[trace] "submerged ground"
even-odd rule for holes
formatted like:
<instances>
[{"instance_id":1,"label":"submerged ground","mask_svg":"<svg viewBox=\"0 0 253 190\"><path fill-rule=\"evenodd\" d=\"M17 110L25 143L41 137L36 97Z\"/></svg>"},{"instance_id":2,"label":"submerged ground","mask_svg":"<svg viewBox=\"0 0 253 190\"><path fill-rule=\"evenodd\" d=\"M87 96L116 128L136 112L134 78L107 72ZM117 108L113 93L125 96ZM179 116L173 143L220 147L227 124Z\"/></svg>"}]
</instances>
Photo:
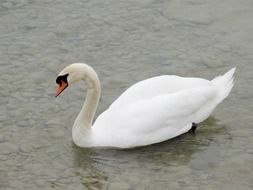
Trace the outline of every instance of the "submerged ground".
<instances>
[{"instance_id":1,"label":"submerged ground","mask_svg":"<svg viewBox=\"0 0 253 190\"><path fill-rule=\"evenodd\" d=\"M205 1L199 0L118 1L48 0L39 1L33 0L2 0L0 4L0 122L0 189L8 190L43 189L76 189L144 190L185 189L189 190L206 189L253 190L253 125L253 92L252 88L253 70L253 1L249 0L209 0ZM102 97L97 115L108 107L112 101L130 85L142 79L163 74L174 74L186 76L197 76L210 79L227 71L237 65L235 86L229 98L218 107L210 118L200 126L195 135L188 134L160 144L131 150L78 149L71 141L71 127L85 97L84 87L80 84L72 87L66 91L56 100L53 96L56 87L55 79L59 71L68 64L75 62L86 62L96 69L102 83Z\"/></svg>"}]
</instances>

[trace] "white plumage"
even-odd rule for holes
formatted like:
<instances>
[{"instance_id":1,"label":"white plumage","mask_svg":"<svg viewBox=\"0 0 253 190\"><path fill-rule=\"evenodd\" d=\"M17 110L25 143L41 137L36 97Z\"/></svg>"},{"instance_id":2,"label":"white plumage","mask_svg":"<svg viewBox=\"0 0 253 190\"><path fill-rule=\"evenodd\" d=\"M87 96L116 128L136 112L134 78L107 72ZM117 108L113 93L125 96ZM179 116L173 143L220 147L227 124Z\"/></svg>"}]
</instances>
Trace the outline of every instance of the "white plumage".
<instances>
[{"instance_id":1,"label":"white plumage","mask_svg":"<svg viewBox=\"0 0 253 190\"><path fill-rule=\"evenodd\" d=\"M187 132L191 129L193 122L198 123L203 121L208 118L217 105L229 94L233 86L233 76L235 68L232 69L224 75L216 78L211 81L199 78L187 78L176 76L165 75L147 79L139 82L129 88L105 111L97 118L92 127L92 122L100 95L100 87L98 78L94 70L86 64L72 64L63 70L59 75L69 74L68 83L82 79L86 81L89 90L83 107L77 118L73 127L72 134L74 142L79 146L84 147L109 147L128 148L153 144L167 140ZM78 79L75 76L75 72L79 72L77 73Z\"/></svg>"}]
</instances>

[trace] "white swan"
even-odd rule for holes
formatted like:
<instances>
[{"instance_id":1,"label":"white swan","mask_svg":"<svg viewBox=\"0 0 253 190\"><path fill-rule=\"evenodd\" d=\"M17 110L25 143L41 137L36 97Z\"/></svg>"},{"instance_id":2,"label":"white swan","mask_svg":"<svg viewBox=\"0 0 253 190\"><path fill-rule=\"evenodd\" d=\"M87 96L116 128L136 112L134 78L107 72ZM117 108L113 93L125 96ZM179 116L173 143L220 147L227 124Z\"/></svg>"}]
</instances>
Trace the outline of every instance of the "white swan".
<instances>
[{"instance_id":1,"label":"white swan","mask_svg":"<svg viewBox=\"0 0 253 190\"><path fill-rule=\"evenodd\" d=\"M233 76L235 67L222 76L217 77L211 81L199 78L182 78L184 77L165 75L147 79L139 82L129 88L105 111L98 117L92 126L94 116L100 97L101 88L97 74L91 67L83 63L75 63L68 66L61 71L56 80L59 86L55 96L57 96L69 85L77 81L84 80L88 89L86 99L82 108L74 123L72 131L72 137L75 144L81 147L109 147L128 148L153 144L167 140L187 132L192 128L192 124L204 121L212 112L219 103L228 96L233 86Z\"/></svg>"}]
</instances>

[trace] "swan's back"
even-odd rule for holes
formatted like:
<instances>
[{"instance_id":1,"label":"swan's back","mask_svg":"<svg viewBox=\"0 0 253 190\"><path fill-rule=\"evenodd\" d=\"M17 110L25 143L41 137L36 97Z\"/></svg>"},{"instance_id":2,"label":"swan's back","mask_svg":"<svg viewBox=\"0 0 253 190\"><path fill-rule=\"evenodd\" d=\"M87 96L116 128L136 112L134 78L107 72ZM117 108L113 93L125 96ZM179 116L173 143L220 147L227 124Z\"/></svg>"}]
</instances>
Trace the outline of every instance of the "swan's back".
<instances>
[{"instance_id":1,"label":"swan's back","mask_svg":"<svg viewBox=\"0 0 253 190\"><path fill-rule=\"evenodd\" d=\"M147 79L139 82L130 87L114 101L111 105L109 109L117 109L122 108L122 106L128 105L130 104L141 100L153 98L157 96L174 93L179 91L202 86L207 86L212 85L210 81L204 79L198 78L189 78L172 75L162 75L164 76L159 76Z\"/></svg>"}]
</instances>

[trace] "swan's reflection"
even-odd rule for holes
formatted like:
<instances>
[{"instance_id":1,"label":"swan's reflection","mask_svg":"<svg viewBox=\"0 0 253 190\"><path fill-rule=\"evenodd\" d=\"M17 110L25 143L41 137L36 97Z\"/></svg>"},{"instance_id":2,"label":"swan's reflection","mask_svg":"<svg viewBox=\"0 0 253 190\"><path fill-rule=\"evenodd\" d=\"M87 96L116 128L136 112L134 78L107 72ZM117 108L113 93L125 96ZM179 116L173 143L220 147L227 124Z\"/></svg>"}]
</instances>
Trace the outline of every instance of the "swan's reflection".
<instances>
[{"instance_id":1,"label":"swan's reflection","mask_svg":"<svg viewBox=\"0 0 253 190\"><path fill-rule=\"evenodd\" d=\"M168 183L168 179L175 174L178 178L182 175L187 175L189 170L189 163L194 156L193 155L205 150L214 143L220 139L229 138L229 134L226 129L226 127L220 124L214 117L211 117L199 126L195 135L189 133L165 142L153 145L139 148L125 150L115 149L87 149L79 148L73 145L74 155L74 160L77 170L77 175L80 176L80 180L83 185L89 189L106 189L111 187L112 183L121 184L125 187L130 189L133 188L137 188L138 184L142 184L151 185L156 180L162 188L162 183Z\"/></svg>"}]
</instances>

